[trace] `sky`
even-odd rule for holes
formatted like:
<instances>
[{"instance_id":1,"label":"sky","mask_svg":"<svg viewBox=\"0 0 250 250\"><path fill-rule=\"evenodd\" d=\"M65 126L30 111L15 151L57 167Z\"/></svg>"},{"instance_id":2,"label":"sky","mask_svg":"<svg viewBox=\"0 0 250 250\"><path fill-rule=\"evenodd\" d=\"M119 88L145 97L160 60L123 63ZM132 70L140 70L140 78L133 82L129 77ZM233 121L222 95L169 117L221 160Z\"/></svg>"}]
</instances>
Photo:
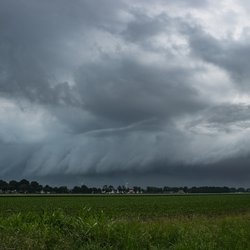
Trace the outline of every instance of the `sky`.
<instances>
[{"instance_id":1,"label":"sky","mask_svg":"<svg viewBox=\"0 0 250 250\"><path fill-rule=\"evenodd\" d=\"M0 0L0 179L28 179L54 184L78 185L82 184L95 185L113 184L182 186L187 185L250 186L250 3L246 0L188 0L137 0L74 0Z\"/></svg>"}]
</instances>

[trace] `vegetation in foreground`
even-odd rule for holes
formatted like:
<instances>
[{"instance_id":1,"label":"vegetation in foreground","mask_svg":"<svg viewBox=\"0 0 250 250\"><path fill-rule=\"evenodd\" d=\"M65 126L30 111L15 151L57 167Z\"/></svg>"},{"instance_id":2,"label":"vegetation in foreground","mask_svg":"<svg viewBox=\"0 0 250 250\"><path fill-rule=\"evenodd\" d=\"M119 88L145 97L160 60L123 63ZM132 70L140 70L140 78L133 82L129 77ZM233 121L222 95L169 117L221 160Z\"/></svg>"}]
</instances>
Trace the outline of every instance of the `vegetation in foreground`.
<instances>
[{"instance_id":1,"label":"vegetation in foreground","mask_svg":"<svg viewBox=\"0 0 250 250\"><path fill-rule=\"evenodd\" d=\"M241 250L250 249L250 195L208 195L206 196L131 196L115 197L106 196L80 197L0 197L0 249L237 249Z\"/></svg>"}]
</instances>

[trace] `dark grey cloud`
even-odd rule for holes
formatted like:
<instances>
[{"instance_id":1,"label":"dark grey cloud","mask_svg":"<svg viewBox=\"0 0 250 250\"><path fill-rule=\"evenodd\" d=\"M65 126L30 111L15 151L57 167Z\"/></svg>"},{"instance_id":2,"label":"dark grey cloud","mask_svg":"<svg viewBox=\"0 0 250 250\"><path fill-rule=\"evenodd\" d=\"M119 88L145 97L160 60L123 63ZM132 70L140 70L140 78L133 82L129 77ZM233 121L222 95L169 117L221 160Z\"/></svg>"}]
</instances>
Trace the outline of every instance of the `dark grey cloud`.
<instances>
[{"instance_id":1,"label":"dark grey cloud","mask_svg":"<svg viewBox=\"0 0 250 250\"><path fill-rule=\"evenodd\" d=\"M228 23L233 23L238 35L237 39L230 35L216 36L217 23L213 24L211 11L218 8L217 4L206 1L157 1L153 3L146 1L124 1L106 0L101 3L97 1L78 0L70 2L65 0L41 1L19 0L8 1L4 0L0 4L0 172L2 178L38 178L58 182L69 179L71 183L79 178L103 183L100 178L114 182L116 180L156 184L158 179L163 183L165 179L173 183L197 183L202 180L208 184L223 181L223 173L228 183L239 183L249 176L247 167L249 154L248 143L250 121L249 113L250 95L248 85L249 74L248 56L249 52L247 26L244 22L235 24L245 12L241 9L244 3L238 4L240 13L233 13L238 17L230 20L222 12L218 14L226 30ZM234 6L227 5L230 11Z\"/></svg>"},{"instance_id":2,"label":"dark grey cloud","mask_svg":"<svg viewBox=\"0 0 250 250\"><path fill-rule=\"evenodd\" d=\"M172 4L179 6L177 5L180 5L186 7L201 8L207 7L209 5L209 1L205 0L204 1L194 0L187 1L183 0L180 0L176 1L168 1L173 3Z\"/></svg>"},{"instance_id":3,"label":"dark grey cloud","mask_svg":"<svg viewBox=\"0 0 250 250\"><path fill-rule=\"evenodd\" d=\"M242 39L238 40L234 40L233 38L216 38L206 32L200 28L197 27L188 29L188 34L191 48L194 54L199 57L206 62L211 63L227 71L230 75L234 83L237 87L245 89L249 87L248 80L249 82L249 72L250 66L248 58L249 58L250 52L248 29L243 30Z\"/></svg>"},{"instance_id":4,"label":"dark grey cloud","mask_svg":"<svg viewBox=\"0 0 250 250\"><path fill-rule=\"evenodd\" d=\"M28 98L33 101L37 101L45 103L59 103L67 100L71 103L75 101L70 92L68 81L60 82L58 75L67 73L75 69L75 65L72 61L76 55L71 55L72 58L65 58L68 49L74 52L71 48L70 42L74 47L74 39L78 39L81 34L83 42L89 31L93 29L99 29L103 27L108 27L115 23L117 8L123 5L116 1L107 1L107 5L101 7L97 2L83 1L79 1L72 3L65 1L31 1L23 0L19 1L5 1L1 2L0 15L0 73L1 71L0 84L1 92L4 93Z\"/></svg>"},{"instance_id":5,"label":"dark grey cloud","mask_svg":"<svg viewBox=\"0 0 250 250\"><path fill-rule=\"evenodd\" d=\"M205 104L199 98L197 91L186 83L188 78L190 78L189 68L173 67L169 69L163 68L159 68L158 65L147 65L140 62L133 58L111 58L107 56L96 63L82 66L77 75L76 84L85 108L96 115L106 117L115 120L122 120L126 122L131 122L140 120L153 118L164 119L187 112L194 112L202 108Z\"/></svg>"},{"instance_id":6,"label":"dark grey cloud","mask_svg":"<svg viewBox=\"0 0 250 250\"><path fill-rule=\"evenodd\" d=\"M178 8L189 7L197 9L206 7L209 5L209 1L205 0L204 1L194 0L187 1L183 0L157 0L153 3L155 4L150 3L146 0L140 0L139 2L138 0L139 6L136 7L141 7L141 8L146 5L152 8L157 4L161 4L163 8L165 6L169 7L173 6Z\"/></svg>"},{"instance_id":7,"label":"dark grey cloud","mask_svg":"<svg viewBox=\"0 0 250 250\"><path fill-rule=\"evenodd\" d=\"M167 16L162 14L157 17L153 17L147 16L143 13L141 13L135 12L134 15L135 19L133 21L129 22L126 28L122 33L122 34L128 41L133 42L140 42L144 41L153 36L163 32L167 30L171 24L171 20Z\"/></svg>"},{"instance_id":8,"label":"dark grey cloud","mask_svg":"<svg viewBox=\"0 0 250 250\"><path fill-rule=\"evenodd\" d=\"M239 104L241 105L226 105L216 106L206 109L202 114L198 115L196 119L195 118L186 124L186 129L190 129L194 132L198 132L201 130L197 129L199 127L207 130L208 133L214 133L219 131L223 132L230 133L234 131L243 131L249 128L250 124L250 117L249 113L250 107L247 105Z\"/></svg>"}]
</instances>

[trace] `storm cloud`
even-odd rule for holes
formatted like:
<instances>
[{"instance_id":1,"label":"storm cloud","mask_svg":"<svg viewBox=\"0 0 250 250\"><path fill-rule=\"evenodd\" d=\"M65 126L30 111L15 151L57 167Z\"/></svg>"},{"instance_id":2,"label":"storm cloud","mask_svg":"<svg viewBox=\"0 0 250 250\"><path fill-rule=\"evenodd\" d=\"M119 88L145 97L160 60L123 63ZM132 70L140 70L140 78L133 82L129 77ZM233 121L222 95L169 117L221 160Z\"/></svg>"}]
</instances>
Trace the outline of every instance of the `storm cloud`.
<instances>
[{"instance_id":1,"label":"storm cloud","mask_svg":"<svg viewBox=\"0 0 250 250\"><path fill-rule=\"evenodd\" d=\"M101 2L84 0L71 1L61 0L46 1L30 0L3 0L0 4L0 168L1 178L25 178L69 182L99 182L101 177L112 183L125 180L141 184L193 184L246 185L250 174L249 164L250 150L250 87L250 64L249 60L250 50L249 4L245 1L160 1L129 1L106 0Z\"/></svg>"}]
</instances>

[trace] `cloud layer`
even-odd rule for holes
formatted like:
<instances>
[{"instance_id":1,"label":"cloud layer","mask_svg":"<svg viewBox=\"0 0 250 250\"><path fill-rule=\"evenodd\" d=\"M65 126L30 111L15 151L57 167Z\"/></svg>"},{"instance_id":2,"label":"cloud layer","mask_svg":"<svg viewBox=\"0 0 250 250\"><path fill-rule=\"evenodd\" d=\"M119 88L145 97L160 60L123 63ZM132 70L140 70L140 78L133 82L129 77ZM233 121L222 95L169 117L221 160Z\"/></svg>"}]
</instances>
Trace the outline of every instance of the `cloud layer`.
<instances>
[{"instance_id":1,"label":"cloud layer","mask_svg":"<svg viewBox=\"0 0 250 250\"><path fill-rule=\"evenodd\" d=\"M0 3L0 171L2 178L41 178L50 177L67 179L67 176L89 176L98 178L105 176L130 176L135 179L140 176L145 176L145 184L149 180L148 176L161 176L162 181L171 179L191 184L203 179L206 184L220 183L245 184L250 174L249 164L250 108L249 68L250 42L249 12L250 7L247 1L169 1L126 1L106 0L101 4L97 1L78 0L70 2L65 0L42 1L19 0L9 1L5 0Z\"/></svg>"}]
</instances>

